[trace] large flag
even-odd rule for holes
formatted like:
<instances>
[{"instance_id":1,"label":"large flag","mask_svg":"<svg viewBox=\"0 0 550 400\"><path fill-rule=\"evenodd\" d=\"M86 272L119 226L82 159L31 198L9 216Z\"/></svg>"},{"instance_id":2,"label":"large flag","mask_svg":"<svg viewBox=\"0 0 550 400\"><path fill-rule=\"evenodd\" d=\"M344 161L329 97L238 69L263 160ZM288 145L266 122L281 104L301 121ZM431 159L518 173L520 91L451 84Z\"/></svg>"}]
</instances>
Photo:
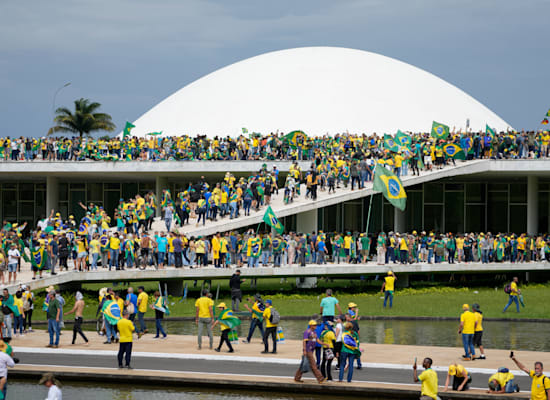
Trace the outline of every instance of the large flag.
<instances>
[{"instance_id":1,"label":"large flag","mask_svg":"<svg viewBox=\"0 0 550 400\"><path fill-rule=\"evenodd\" d=\"M129 122L126 122L126 124L123 133L123 138L130 135L132 129L136 126Z\"/></svg>"},{"instance_id":2,"label":"large flag","mask_svg":"<svg viewBox=\"0 0 550 400\"><path fill-rule=\"evenodd\" d=\"M395 140L399 143L400 146L409 147L409 149L412 143L412 140L410 136L406 134L399 130L395 136Z\"/></svg>"},{"instance_id":3,"label":"large flag","mask_svg":"<svg viewBox=\"0 0 550 400\"><path fill-rule=\"evenodd\" d=\"M154 309L162 312L165 313L166 316L170 315L170 312L165 300L164 296L159 296L157 300L155 301L154 305Z\"/></svg>"},{"instance_id":4,"label":"large flag","mask_svg":"<svg viewBox=\"0 0 550 400\"><path fill-rule=\"evenodd\" d=\"M282 137L283 141L285 141L289 143L292 148L295 148L299 146L304 145L303 144L307 138L307 135L302 131L297 130L299 131L293 131Z\"/></svg>"},{"instance_id":5,"label":"large flag","mask_svg":"<svg viewBox=\"0 0 550 400\"><path fill-rule=\"evenodd\" d=\"M462 148L459 146L455 144L448 144L444 146L443 145L443 150L447 158L452 158L456 159L465 160L466 156Z\"/></svg>"},{"instance_id":6,"label":"large flag","mask_svg":"<svg viewBox=\"0 0 550 400\"><path fill-rule=\"evenodd\" d=\"M224 309L220 314L217 319L225 325L232 329L240 325L241 324L241 320L237 317L233 315L232 311L228 309Z\"/></svg>"},{"instance_id":7,"label":"large flag","mask_svg":"<svg viewBox=\"0 0 550 400\"><path fill-rule=\"evenodd\" d=\"M486 133L490 135L492 137L494 137L496 135L496 131L490 127L489 127L487 123L486 126Z\"/></svg>"},{"instance_id":8,"label":"large flag","mask_svg":"<svg viewBox=\"0 0 550 400\"><path fill-rule=\"evenodd\" d=\"M41 246L37 248L32 247L30 248L31 254L31 264L36 268L41 271L46 264L46 260L47 254L45 250L44 246Z\"/></svg>"},{"instance_id":9,"label":"large flag","mask_svg":"<svg viewBox=\"0 0 550 400\"><path fill-rule=\"evenodd\" d=\"M105 319L109 324L114 325L121 319L121 311L119 306L118 303L112 300L107 300L104 304L102 309Z\"/></svg>"},{"instance_id":10,"label":"large flag","mask_svg":"<svg viewBox=\"0 0 550 400\"><path fill-rule=\"evenodd\" d=\"M375 169L375 173L373 187L374 191L380 191L389 202L397 208L404 212L406 205L407 195L399 178L389 170L378 164Z\"/></svg>"},{"instance_id":11,"label":"large flag","mask_svg":"<svg viewBox=\"0 0 550 400\"><path fill-rule=\"evenodd\" d=\"M449 126L433 121L431 133L431 136L438 139L446 139L448 136L450 131Z\"/></svg>"},{"instance_id":12,"label":"large flag","mask_svg":"<svg viewBox=\"0 0 550 400\"><path fill-rule=\"evenodd\" d=\"M394 139L391 135L384 134L384 148L393 152L398 152L400 147L399 145Z\"/></svg>"},{"instance_id":13,"label":"large flag","mask_svg":"<svg viewBox=\"0 0 550 400\"><path fill-rule=\"evenodd\" d=\"M284 231L284 227L278 219L272 209L269 205L264 214L263 221L268 225L272 227L277 233L282 234Z\"/></svg>"},{"instance_id":14,"label":"large flag","mask_svg":"<svg viewBox=\"0 0 550 400\"><path fill-rule=\"evenodd\" d=\"M146 135L158 136L156 135L161 135L162 133L162 131L158 132L151 132Z\"/></svg>"}]
</instances>

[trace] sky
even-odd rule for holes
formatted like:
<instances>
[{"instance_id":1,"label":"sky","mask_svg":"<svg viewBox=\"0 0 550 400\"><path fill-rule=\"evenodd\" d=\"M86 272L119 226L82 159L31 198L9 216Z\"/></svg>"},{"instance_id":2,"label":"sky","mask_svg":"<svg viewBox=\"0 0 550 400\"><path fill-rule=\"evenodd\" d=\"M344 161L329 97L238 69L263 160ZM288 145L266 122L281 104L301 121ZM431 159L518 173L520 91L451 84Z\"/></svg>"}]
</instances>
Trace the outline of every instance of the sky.
<instances>
[{"instance_id":1,"label":"sky","mask_svg":"<svg viewBox=\"0 0 550 400\"><path fill-rule=\"evenodd\" d=\"M4 136L43 136L52 124L54 107L73 107L73 100L87 98L102 104L101 111L111 114L119 132L127 121L133 121L165 98L191 82L226 65L267 52L289 48L309 46L337 46L371 51L395 58L426 70L460 88L491 109L516 129L540 129L539 124L550 107L549 0L465 0L457 1L435 0L341 0L280 0L276 2L233 0L97 0L15 1L0 1L0 121ZM70 86L57 90L70 81Z\"/></svg>"}]
</instances>

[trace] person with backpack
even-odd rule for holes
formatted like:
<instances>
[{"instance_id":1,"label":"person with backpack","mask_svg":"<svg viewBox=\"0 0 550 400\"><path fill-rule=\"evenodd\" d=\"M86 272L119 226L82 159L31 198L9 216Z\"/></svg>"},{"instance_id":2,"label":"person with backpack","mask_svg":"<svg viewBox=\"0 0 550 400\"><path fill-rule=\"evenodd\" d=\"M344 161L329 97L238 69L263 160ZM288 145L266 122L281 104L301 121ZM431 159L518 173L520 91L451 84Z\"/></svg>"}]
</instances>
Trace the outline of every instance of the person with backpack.
<instances>
[{"instance_id":1,"label":"person with backpack","mask_svg":"<svg viewBox=\"0 0 550 400\"><path fill-rule=\"evenodd\" d=\"M504 313L513 302L516 304L517 313L521 312L520 311L519 306L519 294L520 296L522 290L518 289L518 277L514 277L512 282L504 288L504 292L508 294L509 294L509 299L507 304L504 308L502 312Z\"/></svg>"},{"instance_id":2,"label":"person with backpack","mask_svg":"<svg viewBox=\"0 0 550 400\"><path fill-rule=\"evenodd\" d=\"M531 400L546 399L550 399L550 378L549 378L543 374L543 363L537 360L534 365L534 370L530 370L523 364L511 353L511 358L520 369L528 374L532 378L531 393Z\"/></svg>"},{"instance_id":3,"label":"person with backpack","mask_svg":"<svg viewBox=\"0 0 550 400\"><path fill-rule=\"evenodd\" d=\"M266 307L263 313L263 318L266 323L266 328L263 337L264 346L264 350L262 354L268 353L268 341L270 334L273 342L273 348L271 353L276 354L277 352L277 326L280 321L280 315L278 311L272 307L272 301L269 299L265 301Z\"/></svg>"}]
</instances>

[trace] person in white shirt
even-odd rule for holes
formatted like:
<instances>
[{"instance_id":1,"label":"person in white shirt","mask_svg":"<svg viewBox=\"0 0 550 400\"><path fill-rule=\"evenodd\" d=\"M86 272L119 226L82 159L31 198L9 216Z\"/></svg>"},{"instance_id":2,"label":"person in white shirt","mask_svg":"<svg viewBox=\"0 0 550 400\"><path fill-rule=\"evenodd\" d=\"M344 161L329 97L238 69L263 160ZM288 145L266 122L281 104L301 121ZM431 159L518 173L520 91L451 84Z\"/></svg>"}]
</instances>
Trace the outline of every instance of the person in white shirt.
<instances>
[{"instance_id":1,"label":"person in white shirt","mask_svg":"<svg viewBox=\"0 0 550 400\"><path fill-rule=\"evenodd\" d=\"M336 322L335 326L335 330L336 342L334 348L335 356L337 360L337 364L336 369L339 370L340 366L340 354L342 347L342 343L343 323L344 319L342 315L338 315L340 316L336 316L335 321Z\"/></svg>"},{"instance_id":2,"label":"person in white shirt","mask_svg":"<svg viewBox=\"0 0 550 400\"><path fill-rule=\"evenodd\" d=\"M9 271L8 280L8 284L16 281L16 276L18 264L19 263L20 253L15 244L12 243L8 252L8 273Z\"/></svg>"},{"instance_id":3,"label":"person in white shirt","mask_svg":"<svg viewBox=\"0 0 550 400\"><path fill-rule=\"evenodd\" d=\"M6 397L7 387L6 385L8 373L7 368L10 367L10 368L15 366L14 360L7 354L0 350L0 382L2 382L1 389L4 398Z\"/></svg>"},{"instance_id":4,"label":"person in white shirt","mask_svg":"<svg viewBox=\"0 0 550 400\"><path fill-rule=\"evenodd\" d=\"M43 385L50 390L48 390L48 396L45 400L62 400L62 392L60 388L61 386L60 382L56 379L53 373L47 373L42 376L39 382L40 385Z\"/></svg>"}]
</instances>

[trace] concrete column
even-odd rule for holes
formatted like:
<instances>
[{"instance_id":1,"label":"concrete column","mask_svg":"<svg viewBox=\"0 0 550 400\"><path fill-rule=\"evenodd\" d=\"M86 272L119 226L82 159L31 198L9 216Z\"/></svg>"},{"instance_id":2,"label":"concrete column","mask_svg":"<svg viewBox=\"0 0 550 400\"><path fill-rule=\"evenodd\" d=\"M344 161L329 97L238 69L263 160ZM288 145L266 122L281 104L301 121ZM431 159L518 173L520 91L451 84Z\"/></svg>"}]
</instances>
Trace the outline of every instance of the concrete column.
<instances>
[{"instance_id":1,"label":"concrete column","mask_svg":"<svg viewBox=\"0 0 550 400\"><path fill-rule=\"evenodd\" d=\"M158 203L158 206L156 210L156 217L160 217L161 215L161 210L160 203L162 199L162 190L168 188L168 184L167 179L166 177L158 176L156 178L156 195Z\"/></svg>"},{"instance_id":2,"label":"concrete column","mask_svg":"<svg viewBox=\"0 0 550 400\"><path fill-rule=\"evenodd\" d=\"M48 216L53 208L56 212L59 211L59 185L58 178L51 176L47 176L46 181L46 210L45 215ZM69 216L63 216L63 218L67 218Z\"/></svg>"},{"instance_id":3,"label":"concrete column","mask_svg":"<svg viewBox=\"0 0 550 400\"><path fill-rule=\"evenodd\" d=\"M528 176L527 189L527 231L528 235L534 235L538 233L538 177L534 176Z\"/></svg>"},{"instance_id":4,"label":"concrete column","mask_svg":"<svg viewBox=\"0 0 550 400\"><path fill-rule=\"evenodd\" d=\"M169 280L167 281L160 281L160 284L162 289L162 293L165 294L165 286L167 290L169 295L177 297L182 297L184 292L184 289L183 280Z\"/></svg>"},{"instance_id":5,"label":"concrete column","mask_svg":"<svg viewBox=\"0 0 550 400\"><path fill-rule=\"evenodd\" d=\"M308 211L297 214L296 219L297 229L296 229L298 233L309 233L309 234L313 231L318 231L318 213L317 209Z\"/></svg>"},{"instance_id":6,"label":"concrete column","mask_svg":"<svg viewBox=\"0 0 550 400\"><path fill-rule=\"evenodd\" d=\"M397 232L402 233L406 231L406 217L405 212L399 210L398 208L394 207L394 232Z\"/></svg>"}]
</instances>

